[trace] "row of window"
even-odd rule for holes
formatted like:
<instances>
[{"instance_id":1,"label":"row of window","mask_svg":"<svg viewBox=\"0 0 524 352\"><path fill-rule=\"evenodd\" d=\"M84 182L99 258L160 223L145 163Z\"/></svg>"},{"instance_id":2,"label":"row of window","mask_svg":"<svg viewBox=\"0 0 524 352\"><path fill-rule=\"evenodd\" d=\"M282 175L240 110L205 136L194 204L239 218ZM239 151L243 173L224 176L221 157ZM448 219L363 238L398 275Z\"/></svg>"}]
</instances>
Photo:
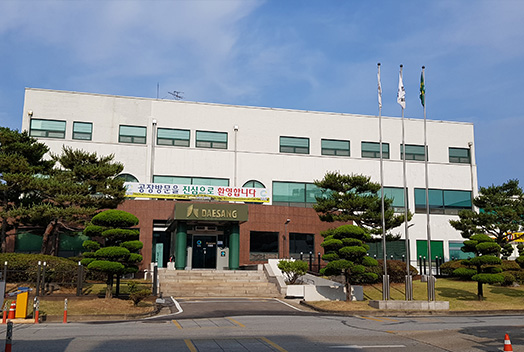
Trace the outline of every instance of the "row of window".
<instances>
[{"instance_id":1,"label":"row of window","mask_svg":"<svg viewBox=\"0 0 524 352\"><path fill-rule=\"evenodd\" d=\"M272 181L272 204L277 205L295 206L306 207L316 203L316 197L322 197L321 189L312 183ZM457 214L459 210L472 208L471 191L453 190L428 189L430 214ZM229 179L221 178L188 177L182 176L164 176L156 175L152 178L154 183L224 186L229 186ZM384 196L393 200L392 205L393 209L397 212L403 212L405 207L405 193L403 187L384 187ZM415 200L415 213L426 213L426 193L424 188L415 188L414 192ZM265 188L264 184L256 180L250 180L242 185L242 187L259 188Z\"/></svg>"},{"instance_id":2,"label":"row of window","mask_svg":"<svg viewBox=\"0 0 524 352\"><path fill-rule=\"evenodd\" d=\"M65 138L66 121L35 119L31 119L30 134L35 137ZM156 145L186 147L190 147L190 130L181 129L157 128ZM195 146L199 148L228 149L228 132L202 131L196 130ZM310 138L280 136L280 153L305 154L310 154ZM147 128L142 126L119 125L119 143L147 144ZM321 154L331 156L350 156L350 140L321 139ZM92 140L93 123L81 122L73 122L73 139ZM469 148L459 148L449 147L449 162L470 164L471 160ZM428 154L422 145L406 144L405 149L405 156L406 160L424 161ZM361 158L380 158L380 143L374 142L361 142ZM390 152L389 143L382 143L382 156L385 160L390 158ZM401 151L400 158L404 159L404 149L401 144Z\"/></svg>"},{"instance_id":3,"label":"row of window","mask_svg":"<svg viewBox=\"0 0 524 352\"><path fill-rule=\"evenodd\" d=\"M290 137L280 136L280 153L310 154L309 138L301 137ZM321 154L333 156L350 156L350 140L321 139ZM428 154L424 149L424 145L418 145L406 144L405 147L406 160L424 161ZM470 150L466 148L457 148L449 147L449 161L453 163L470 163ZM380 158L380 143L374 142L361 142L361 157L368 158ZM390 158L390 152L389 143L382 143L382 156L385 160ZM404 149L401 144L400 160L404 159Z\"/></svg>"}]
</instances>

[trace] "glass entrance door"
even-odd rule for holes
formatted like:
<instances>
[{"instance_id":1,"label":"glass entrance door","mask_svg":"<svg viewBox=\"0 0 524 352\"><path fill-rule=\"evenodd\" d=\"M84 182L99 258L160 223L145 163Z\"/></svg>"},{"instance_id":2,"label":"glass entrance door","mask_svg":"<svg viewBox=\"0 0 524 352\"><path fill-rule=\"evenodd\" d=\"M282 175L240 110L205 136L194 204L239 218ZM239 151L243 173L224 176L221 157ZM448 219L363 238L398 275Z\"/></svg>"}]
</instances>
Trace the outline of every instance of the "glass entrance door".
<instances>
[{"instance_id":1,"label":"glass entrance door","mask_svg":"<svg viewBox=\"0 0 524 352\"><path fill-rule=\"evenodd\" d=\"M217 236L213 236L193 235L192 256L192 269L216 269Z\"/></svg>"}]
</instances>

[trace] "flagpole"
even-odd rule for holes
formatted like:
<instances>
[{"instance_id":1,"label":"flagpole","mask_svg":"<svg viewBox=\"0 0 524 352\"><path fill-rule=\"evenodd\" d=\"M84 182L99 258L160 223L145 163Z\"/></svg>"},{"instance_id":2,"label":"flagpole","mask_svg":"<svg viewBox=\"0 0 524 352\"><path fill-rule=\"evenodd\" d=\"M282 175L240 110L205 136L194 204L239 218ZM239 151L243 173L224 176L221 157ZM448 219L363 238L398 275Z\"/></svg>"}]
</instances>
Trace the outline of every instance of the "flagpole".
<instances>
[{"instance_id":1,"label":"flagpole","mask_svg":"<svg viewBox=\"0 0 524 352\"><path fill-rule=\"evenodd\" d=\"M421 78L420 95L421 102L423 106L424 124L424 139L425 161L425 193L426 201L427 239L428 267L429 271L429 275L427 283L427 287L428 301L435 301L435 289L434 278L432 270L431 236L430 217L429 201L428 160L427 131L426 106L425 101L425 66L422 66Z\"/></svg>"},{"instance_id":2,"label":"flagpole","mask_svg":"<svg viewBox=\"0 0 524 352\"><path fill-rule=\"evenodd\" d=\"M382 93L380 75L380 63L377 64L378 70L377 76L378 86L378 92L379 114L379 144L380 152L379 150L380 160L380 174L381 196L382 239L383 251L383 281L382 300L389 300L390 296L389 277L387 270L386 236L385 223L385 213L384 190L383 162L383 156L382 123L382 118L381 114L382 108Z\"/></svg>"},{"instance_id":3,"label":"flagpole","mask_svg":"<svg viewBox=\"0 0 524 352\"><path fill-rule=\"evenodd\" d=\"M405 98L405 92L402 77L403 64L400 65L399 80L399 85L398 89L397 102L401 105L402 111L402 149L403 175L404 197L405 236L406 256L406 272L405 295L406 301L413 300L412 283L412 277L410 273L410 259L411 261L409 239L408 220L408 197L407 182L406 161L405 138L405 125L404 120Z\"/></svg>"}]
</instances>

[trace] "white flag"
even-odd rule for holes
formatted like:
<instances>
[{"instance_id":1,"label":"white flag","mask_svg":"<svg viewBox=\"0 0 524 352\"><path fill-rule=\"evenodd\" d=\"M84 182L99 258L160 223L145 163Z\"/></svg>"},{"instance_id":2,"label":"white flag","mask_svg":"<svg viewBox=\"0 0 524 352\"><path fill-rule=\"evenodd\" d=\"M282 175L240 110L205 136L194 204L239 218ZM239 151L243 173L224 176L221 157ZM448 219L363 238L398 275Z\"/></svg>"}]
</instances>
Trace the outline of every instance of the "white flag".
<instances>
[{"instance_id":1,"label":"white flag","mask_svg":"<svg viewBox=\"0 0 524 352\"><path fill-rule=\"evenodd\" d=\"M401 106L404 110L406 105L405 100L405 91L402 78L402 71L400 71L399 74L399 81L397 97L397 101L400 106Z\"/></svg>"},{"instance_id":2,"label":"white flag","mask_svg":"<svg viewBox=\"0 0 524 352\"><path fill-rule=\"evenodd\" d=\"M380 71L380 65L378 68L377 78L378 82L378 100L379 108L382 108L382 96L381 98L382 92L381 86Z\"/></svg>"}]
</instances>

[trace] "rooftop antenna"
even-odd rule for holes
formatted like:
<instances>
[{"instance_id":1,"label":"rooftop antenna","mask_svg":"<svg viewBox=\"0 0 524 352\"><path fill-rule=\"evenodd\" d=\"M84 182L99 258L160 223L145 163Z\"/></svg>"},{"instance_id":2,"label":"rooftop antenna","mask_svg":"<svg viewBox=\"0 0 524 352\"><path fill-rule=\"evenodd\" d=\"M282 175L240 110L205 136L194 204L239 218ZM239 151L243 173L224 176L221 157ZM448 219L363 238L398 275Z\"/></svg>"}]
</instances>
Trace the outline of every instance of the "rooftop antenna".
<instances>
[{"instance_id":1,"label":"rooftop antenna","mask_svg":"<svg viewBox=\"0 0 524 352\"><path fill-rule=\"evenodd\" d=\"M179 91L171 91L173 92L168 92L168 94L169 94L174 98L172 99L178 100L182 100L183 98L183 92Z\"/></svg>"}]
</instances>

